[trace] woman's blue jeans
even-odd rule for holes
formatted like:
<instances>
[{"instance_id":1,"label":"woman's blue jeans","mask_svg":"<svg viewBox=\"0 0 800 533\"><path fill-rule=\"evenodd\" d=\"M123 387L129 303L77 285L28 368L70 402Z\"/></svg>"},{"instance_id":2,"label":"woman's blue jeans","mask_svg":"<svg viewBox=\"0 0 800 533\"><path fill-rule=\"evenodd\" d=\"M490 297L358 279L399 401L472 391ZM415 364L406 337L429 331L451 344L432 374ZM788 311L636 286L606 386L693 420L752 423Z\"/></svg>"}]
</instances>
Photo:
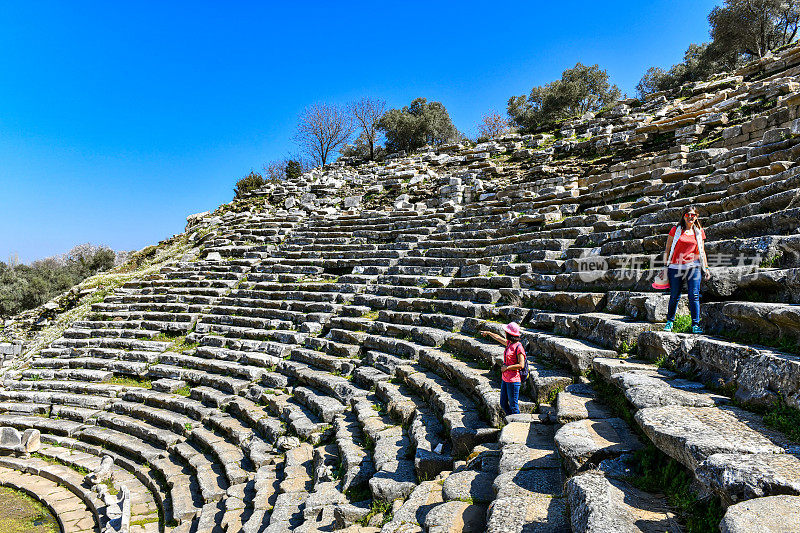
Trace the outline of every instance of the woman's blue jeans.
<instances>
[{"instance_id":1,"label":"woman's blue jeans","mask_svg":"<svg viewBox=\"0 0 800 533\"><path fill-rule=\"evenodd\" d=\"M500 402L501 407L506 415L515 414L519 414L520 412L518 402L521 383L519 382L509 382L501 381Z\"/></svg>"},{"instance_id":2,"label":"woman's blue jeans","mask_svg":"<svg viewBox=\"0 0 800 533\"><path fill-rule=\"evenodd\" d=\"M677 307L681 292L683 281L685 278L687 284L689 308L693 326L699 326L700 320L700 307L699 296L701 280L702 279L701 268L697 267L692 267L683 270L668 268L668 276L670 287L670 297L668 306L667 321L673 321L675 317Z\"/></svg>"}]
</instances>

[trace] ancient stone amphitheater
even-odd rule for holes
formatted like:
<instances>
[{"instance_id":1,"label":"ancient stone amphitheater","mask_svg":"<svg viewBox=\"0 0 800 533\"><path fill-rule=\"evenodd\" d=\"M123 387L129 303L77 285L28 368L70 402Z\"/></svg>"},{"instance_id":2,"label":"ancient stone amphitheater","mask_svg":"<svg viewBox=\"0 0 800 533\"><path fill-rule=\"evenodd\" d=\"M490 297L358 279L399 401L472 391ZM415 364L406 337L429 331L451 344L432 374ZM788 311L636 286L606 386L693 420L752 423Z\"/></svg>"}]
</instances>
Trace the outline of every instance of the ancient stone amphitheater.
<instances>
[{"instance_id":1,"label":"ancient stone amphitheater","mask_svg":"<svg viewBox=\"0 0 800 533\"><path fill-rule=\"evenodd\" d=\"M663 494L641 489L641 458L663 455L703 501L718 502L721 531L800 531L800 444L777 430L764 414L800 407L800 230L800 48L794 47L725 76L563 123L549 133L510 136L473 146L441 146L367 165L341 161L292 181L276 182L209 213L191 216L184 236L188 251L156 273L129 280L46 345L7 362L0 395L0 421L9 452L0 458L2 483L31 491L55 512L65 531L200 532L232 531L533 532L683 531L688 523ZM703 287L703 336L662 331L667 297L649 286L669 230L690 203L697 206L706 229L713 276ZM520 402L523 414L506 417L499 407L499 364L503 349L478 335L513 320L521 323L533 374Z\"/></svg>"}]
</instances>

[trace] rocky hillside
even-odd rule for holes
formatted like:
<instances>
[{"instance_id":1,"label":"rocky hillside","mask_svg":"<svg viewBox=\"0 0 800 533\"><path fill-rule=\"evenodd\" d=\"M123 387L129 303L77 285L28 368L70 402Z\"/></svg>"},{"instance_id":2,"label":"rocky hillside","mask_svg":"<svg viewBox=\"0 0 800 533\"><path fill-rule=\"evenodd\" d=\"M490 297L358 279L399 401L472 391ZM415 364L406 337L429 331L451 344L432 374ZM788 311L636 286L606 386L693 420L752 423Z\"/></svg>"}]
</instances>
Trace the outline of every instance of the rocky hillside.
<instances>
[{"instance_id":1,"label":"rocky hillside","mask_svg":"<svg viewBox=\"0 0 800 533\"><path fill-rule=\"evenodd\" d=\"M344 160L291 181L274 182L214 211L189 217L186 231L100 279L89 279L64 306L10 325L18 338L40 324L22 356L7 360L0 396L0 426L41 431L42 448L35 456L13 455L0 458L10 483L22 484L30 473L65 485L79 498L84 530L118 524L98 485L83 481L81 473L98 468L105 454L115 460L104 486L130 493L129 531L227 531L540 532L549 531L800 531L800 356L800 82L800 48L794 47L725 76L561 123L554 129L530 135L513 135L472 146L441 146L371 164ZM686 205L696 205L705 229L713 277L703 285L703 335L686 334L682 316L674 332L662 332L667 296L650 288L670 230ZM504 416L499 406L499 366L503 349L478 335L512 320L521 323L533 374L519 401L524 414ZM68 511L42 497L61 516Z\"/></svg>"}]
</instances>

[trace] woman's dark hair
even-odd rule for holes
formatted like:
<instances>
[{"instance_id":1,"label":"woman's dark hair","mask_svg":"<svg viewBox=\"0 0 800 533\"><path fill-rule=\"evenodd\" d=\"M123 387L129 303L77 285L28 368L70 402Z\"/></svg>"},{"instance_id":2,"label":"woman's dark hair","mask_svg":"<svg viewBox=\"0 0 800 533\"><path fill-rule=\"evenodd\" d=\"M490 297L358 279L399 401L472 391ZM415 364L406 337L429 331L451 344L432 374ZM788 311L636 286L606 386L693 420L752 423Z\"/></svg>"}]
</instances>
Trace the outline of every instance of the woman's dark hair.
<instances>
[{"instance_id":1,"label":"woman's dark hair","mask_svg":"<svg viewBox=\"0 0 800 533\"><path fill-rule=\"evenodd\" d=\"M685 207L682 213L679 221L677 225L680 226L681 231L685 231L686 227L686 223L685 218L686 214L690 212L698 213L697 209L694 205L690 205ZM699 215L695 220L694 225L698 228L702 230L702 227L699 219Z\"/></svg>"}]
</instances>

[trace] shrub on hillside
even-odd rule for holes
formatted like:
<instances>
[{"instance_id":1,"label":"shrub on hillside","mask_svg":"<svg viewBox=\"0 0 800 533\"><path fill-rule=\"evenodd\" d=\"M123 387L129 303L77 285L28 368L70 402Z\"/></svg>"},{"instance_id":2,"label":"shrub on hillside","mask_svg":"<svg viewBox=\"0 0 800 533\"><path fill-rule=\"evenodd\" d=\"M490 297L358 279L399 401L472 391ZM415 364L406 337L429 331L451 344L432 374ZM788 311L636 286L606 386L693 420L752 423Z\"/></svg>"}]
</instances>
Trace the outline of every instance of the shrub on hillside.
<instances>
[{"instance_id":1,"label":"shrub on hillside","mask_svg":"<svg viewBox=\"0 0 800 533\"><path fill-rule=\"evenodd\" d=\"M253 171L251 171L248 175L237 181L236 186L234 190L235 194L235 198L242 198L247 193L262 187L266 184L266 181L262 175Z\"/></svg>"},{"instance_id":2,"label":"shrub on hillside","mask_svg":"<svg viewBox=\"0 0 800 533\"><path fill-rule=\"evenodd\" d=\"M582 115L588 112L595 112L612 105L620 98L621 92L617 86L609 83L609 74L597 65L587 66L577 62L576 66L563 72L561 78L543 86L534 87L529 94L511 97L508 102L508 115L515 124L524 130L531 130L551 122Z\"/></svg>"},{"instance_id":3,"label":"shrub on hillside","mask_svg":"<svg viewBox=\"0 0 800 533\"><path fill-rule=\"evenodd\" d=\"M453 124L445 107L439 102L429 102L424 98L417 98L408 106L398 109L391 109L382 116L377 127L386 134L386 148L389 153L403 151L409 152L426 145L440 145L450 141L458 139L461 135Z\"/></svg>"},{"instance_id":4,"label":"shrub on hillside","mask_svg":"<svg viewBox=\"0 0 800 533\"><path fill-rule=\"evenodd\" d=\"M75 247L66 254L36 261L29 265L24 265L0 262L0 316L10 316L39 306L87 278L98 273L113 268L116 253L107 247L84 244Z\"/></svg>"},{"instance_id":5,"label":"shrub on hillside","mask_svg":"<svg viewBox=\"0 0 800 533\"><path fill-rule=\"evenodd\" d=\"M285 175L287 179L295 179L300 177L304 173L304 169L302 163L298 160L287 160L285 167Z\"/></svg>"}]
</instances>

